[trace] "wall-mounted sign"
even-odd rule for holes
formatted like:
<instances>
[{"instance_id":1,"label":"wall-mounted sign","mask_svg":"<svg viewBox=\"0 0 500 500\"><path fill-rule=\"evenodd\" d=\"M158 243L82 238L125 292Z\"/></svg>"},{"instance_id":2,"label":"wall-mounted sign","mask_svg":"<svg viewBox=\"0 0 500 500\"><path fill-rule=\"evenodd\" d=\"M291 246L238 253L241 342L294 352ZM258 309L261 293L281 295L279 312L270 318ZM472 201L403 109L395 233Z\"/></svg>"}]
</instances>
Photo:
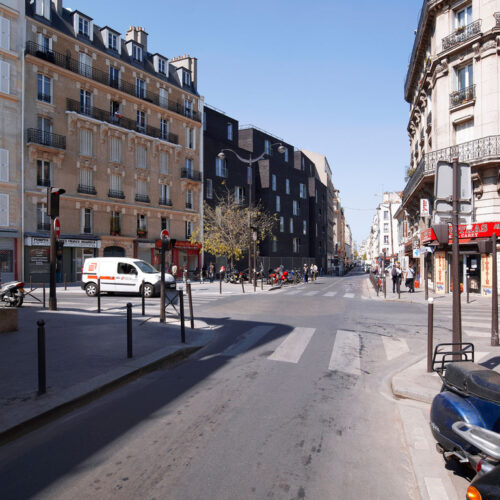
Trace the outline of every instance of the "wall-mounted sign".
<instances>
[{"instance_id":1,"label":"wall-mounted sign","mask_svg":"<svg viewBox=\"0 0 500 500\"><path fill-rule=\"evenodd\" d=\"M459 239L461 243L467 242L474 238L482 238L491 237L495 231L500 237L500 222L485 222L483 223L478 223L469 225L463 224L458 226L459 235ZM421 232L420 238L423 243L436 240L435 234L432 227ZM449 228L449 243L452 244L452 236L451 225Z\"/></svg>"},{"instance_id":2,"label":"wall-mounted sign","mask_svg":"<svg viewBox=\"0 0 500 500\"><path fill-rule=\"evenodd\" d=\"M420 216L423 217L430 216L430 211L429 200L427 199L421 199L420 202Z\"/></svg>"}]
</instances>

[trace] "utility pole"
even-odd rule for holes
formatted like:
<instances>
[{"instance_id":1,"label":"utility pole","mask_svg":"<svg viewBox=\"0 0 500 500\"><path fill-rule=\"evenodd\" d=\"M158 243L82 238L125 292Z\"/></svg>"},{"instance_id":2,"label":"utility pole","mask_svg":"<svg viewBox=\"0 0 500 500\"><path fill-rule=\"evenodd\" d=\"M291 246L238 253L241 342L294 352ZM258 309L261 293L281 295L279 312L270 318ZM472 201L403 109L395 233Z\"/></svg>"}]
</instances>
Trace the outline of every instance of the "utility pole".
<instances>
[{"instance_id":1,"label":"utility pole","mask_svg":"<svg viewBox=\"0 0 500 500\"><path fill-rule=\"evenodd\" d=\"M453 290L452 335L452 339L453 343L462 343L460 300L460 287L459 264L459 239L458 234L459 202L459 187L458 158L453 158L452 162L453 170L453 182L452 205L452 274Z\"/></svg>"}]
</instances>

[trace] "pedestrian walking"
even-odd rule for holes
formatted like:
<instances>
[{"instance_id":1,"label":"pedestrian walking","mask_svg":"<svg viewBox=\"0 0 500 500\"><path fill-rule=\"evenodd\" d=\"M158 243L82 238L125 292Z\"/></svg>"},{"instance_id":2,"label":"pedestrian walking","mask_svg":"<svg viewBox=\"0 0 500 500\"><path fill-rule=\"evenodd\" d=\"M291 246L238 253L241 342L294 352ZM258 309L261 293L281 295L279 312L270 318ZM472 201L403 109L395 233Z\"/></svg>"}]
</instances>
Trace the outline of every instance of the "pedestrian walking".
<instances>
[{"instance_id":1,"label":"pedestrian walking","mask_svg":"<svg viewBox=\"0 0 500 500\"><path fill-rule=\"evenodd\" d=\"M171 269L172 275L173 275L175 279L177 274L177 269L178 269L176 264L173 264Z\"/></svg>"},{"instance_id":2,"label":"pedestrian walking","mask_svg":"<svg viewBox=\"0 0 500 500\"><path fill-rule=\"evenodd\" d=\"M313 270L314 276L314 280L317 280L318 276L318 266L315 264L313 264Z\"/></svg>"},{"instance_id":3,"label":"pedestrian walking","mask_svg":"<svg viewBox=\"0 0 500 500\"><path fill-rule=\"evenodd\" d=\"M210 283L213 283L214 279L215 271L215 267L212 261L211 261L209 265L209 277Z\"/></svg>"},{"instance_id":4,"label":"pedestrian walking","mask_svg":"<svg viewBox=\"0 0 500 500\"><path fill-rule=\"evenodd\" d=\"M308 281L308 274L309 270L307 264L304 264L303 268L304 282L305 283L309 282Z\"/></svg>"},{"instance_id":5,"label":"pedestrian walking","mask_svg":"<svg viewBox=\"0 0 500 500\"><path fill-rule=\"evenodd\" d=\"M399 263L396 263L393 267L391 273L392 280L393 286L393 293L397 292L398 281L400 281L402 272Z\"/></svg>"},{"instance_id":6,"label":"pedestrian walking","mask_svg":"<svg viewBox=\"0 0 500 500\"><path fill-rule=\"evenodd\" d=\"M408 293L413 293L415 292L414 288L415 270L414 264L415 263L411 262L407 270L406 275L406 279L405 284L408 289Z\"/></svg>"}]
</instances>

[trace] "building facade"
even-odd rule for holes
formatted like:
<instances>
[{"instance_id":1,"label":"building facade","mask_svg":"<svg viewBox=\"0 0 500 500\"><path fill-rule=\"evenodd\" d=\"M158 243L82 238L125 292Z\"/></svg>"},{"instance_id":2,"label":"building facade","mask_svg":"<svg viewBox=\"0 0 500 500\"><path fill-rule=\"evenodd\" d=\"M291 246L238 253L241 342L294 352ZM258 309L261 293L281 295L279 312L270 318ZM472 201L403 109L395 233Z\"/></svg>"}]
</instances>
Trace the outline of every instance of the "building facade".
<instances>
[{"instance_id":1,"label":"building facade","mask_svg":"<svg viewBox=\"0 0 500 500\"><path fill-rule=\"evenodd\" d=\"M434 203L434 185L436 165L439 160L451 161L456 156L460 162L470 163L472 170L473 193L471 225L460 227L460 272L462 284L468 272L471 276L471 292L491 293L491 256L483 253L478 243L483 239L489 237L500 221L499 167L500 163L500 57L498 49L500 37L500 14L498 2L490 0L472 0L460 2L445 0L429 0L423 2L420 18L404 89L405 98L410 105L408 129L410 140L410 157L409 180L404 190L401 209L397 212L406 256L415 259L419 270L423 269L423 260L429 251L435 250L428 259L428 277L437 292L446 293L451 289L450 275L451 253L449 248L438 245L431 227ZM420 200L427 200L430 211L420 212Z\"/></svg>"},{"instance_id":2,"label":"building facade","mask_svg":"<svg viewBox=\"0 0 500 500\"><path fill-rule=\"evenodd\" d=\"M22 119L23 99L23 58L25 27L24 1L18 0L1 0L0 5L0 191L0 282L5 282L22 278L22 257L23 249L22 240L23 228L21 215L23 204L22 190L23 180L22 173L23 151Z\"/></svg>"},{"instance_id":3,"label":"building facade","mask_svg":"<svg viewBox=\"0 0 500 500\"><path fill-rule=\"evenodd\" d=\"M203 102L197 91L197 60L189 56L174 58L148 52L148 35L143 27L130 27L124 37L110 26L99 27L86 13L64 8L61 0L26 2L27 27L24 131L26 138L24 171L25 183L25 272L35 280L46 279L48 268L48 231L51 225L46 212L46 189L52 185L67 190L61 198L61 230L64 247L58 270L60 279L64 273L68 280L79 280L83 259L95 255L133 256L156 264L155 242L164 228L178 241L170 258L181 268L195 269L200 266L200 246L189 243L191 234L200 223L203 169L201 122Z\"/></svg>"}]
</instances>

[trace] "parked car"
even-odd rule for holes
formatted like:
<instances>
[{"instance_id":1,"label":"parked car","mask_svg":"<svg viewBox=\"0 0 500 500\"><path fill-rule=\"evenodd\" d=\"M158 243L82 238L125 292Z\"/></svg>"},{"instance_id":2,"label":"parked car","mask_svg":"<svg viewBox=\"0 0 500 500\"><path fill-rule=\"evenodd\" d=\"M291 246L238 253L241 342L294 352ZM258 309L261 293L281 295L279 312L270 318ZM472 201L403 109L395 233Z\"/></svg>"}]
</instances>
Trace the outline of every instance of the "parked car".
<instances>
[{"instance_id":1,"label":"parked car","mask_svg":"<svg viewBox=\"0 0 500 500\"><path fill-rule=\"evenodd\" d=\"M96 296L98 287L98 280L100 277L100 282L101 292L121 293L142 293L142 284L144 280L144 295L148 298L160 293L161 277L161 273L150 264L144 261L138 259L122 257L99 257L97 258L89 258L85 260L82 272L82 289L84 289L88 296ZM175 279L171 274L165 273L165 285L167 289L176 289L176 284Z\"/></svg>"}]
</instances>

